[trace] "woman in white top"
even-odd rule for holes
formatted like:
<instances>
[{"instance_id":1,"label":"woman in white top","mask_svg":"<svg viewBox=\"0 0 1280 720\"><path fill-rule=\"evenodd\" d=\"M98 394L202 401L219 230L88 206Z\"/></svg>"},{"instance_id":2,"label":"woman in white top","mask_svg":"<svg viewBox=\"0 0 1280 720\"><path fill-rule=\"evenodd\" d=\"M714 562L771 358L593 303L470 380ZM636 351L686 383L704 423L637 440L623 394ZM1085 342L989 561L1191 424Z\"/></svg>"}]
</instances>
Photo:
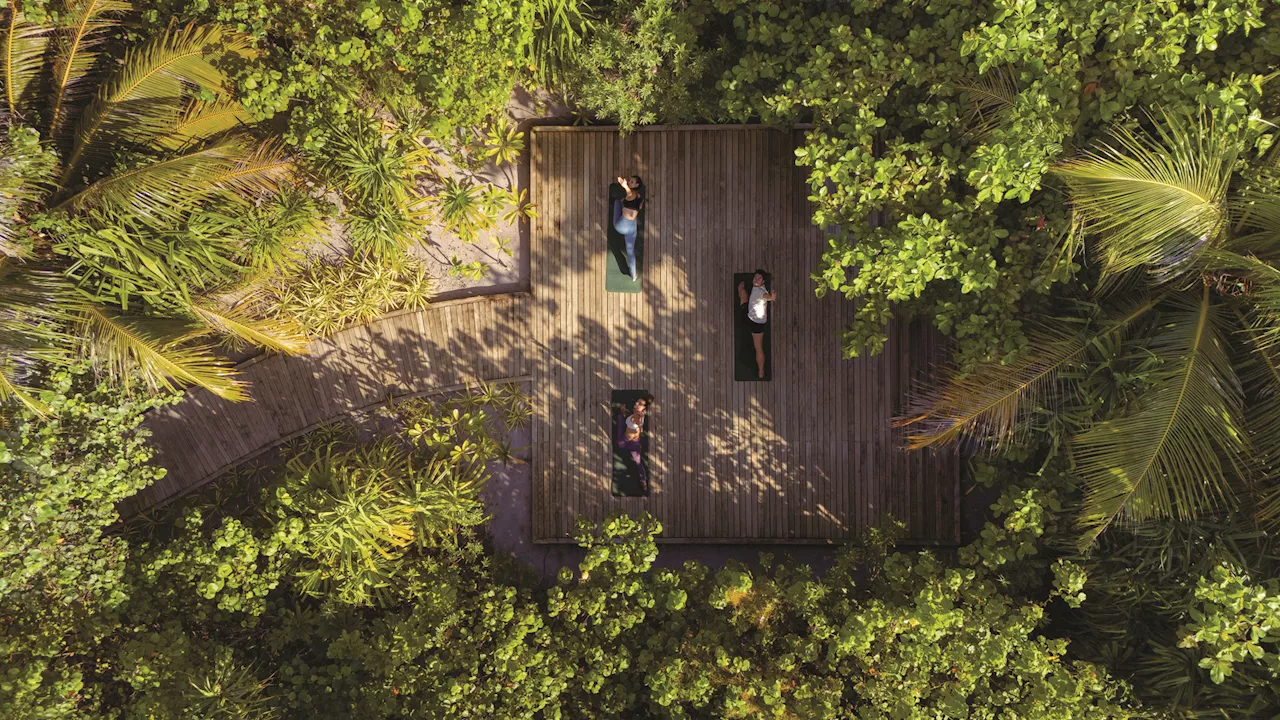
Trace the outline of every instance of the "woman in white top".
<instances>
[{"instance_id":1,"label":"woman in white top","mask_svg":"<svg viewBox=\"0 0 1280 720\"><path fill-rule=\"evenodd\" d=\"M776 292L768 290L768 274L762 269L756 269L752 279L752 286L749 292L741 281L737 286L740 307L744 309L753 340L758 376L763 379L765 375L765 362L763 344L764 333L769 323L769 314L767 304L776 300Z\"/></svg>"}]
</instances>

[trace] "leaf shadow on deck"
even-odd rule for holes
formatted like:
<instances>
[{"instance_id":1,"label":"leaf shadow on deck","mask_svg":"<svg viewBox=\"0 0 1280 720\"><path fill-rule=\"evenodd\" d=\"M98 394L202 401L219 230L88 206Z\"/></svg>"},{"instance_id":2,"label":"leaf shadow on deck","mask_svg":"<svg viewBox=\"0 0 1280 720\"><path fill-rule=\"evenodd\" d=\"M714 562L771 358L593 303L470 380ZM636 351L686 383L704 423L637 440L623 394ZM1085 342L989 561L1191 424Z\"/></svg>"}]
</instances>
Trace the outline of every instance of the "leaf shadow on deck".
<instances>
[{"instance_id":1,"label":"leaf shadow on deck","mask_svg":"<svg viewBox=\"0 0 1280 720\"><path fill-rule=\"evenodd\" d=\"M541 128L534 133L532 187L541 214L531 229L533 369L537 413L533 435L534 536L546 542L567 539L579 515L598 520L615 510L651 512L663 522L665 539L691 542L828 541L848 540L889 513L907 523L912 542L951 543L956 541L957 463L952 453L907 454L889 420L899 412L910 378L927 371L941 343L933 333L916 326L894 326L884 355L848 361L840 358L840 330L852 320L855 305L839 297L816 298L810 276L827 244L820 230L811 226L804 172L793 165L797 133L765 129L653 129L623 137L597 128ZM649 455L651 492L647 498L614 497L609 489L610 430L607 403L611 389L647 387L656 395ZM733 323L737 300L731 276L758 267L770 269L780 294L773 321L773 381L734 382ZM619 174L644 176L647 191L644 287L636 294L606 293L608 184Z\"/></svg>"},{"instance_id":2,"label":"leaf shadow on deck","mask_svg":"<svg viewBox=\"0 0 1280 720\"><path fill-rule=\"evenodd\" d=\"M524 293L443 302L420 311L394 313L370 324L346 329L313 344L305 356L263 355L241 364L241 376L248 382L252 401L232 403L199 389L189 390L180 404L154 411L147 420L159 463L169 470L165 478L121 504L120 511L125 517L206 484L224 472L318 426L380 407L393 399L460 389L480 381L524 381L530 374L528 357L530 297Z\"/></svg>"}]
</instances>

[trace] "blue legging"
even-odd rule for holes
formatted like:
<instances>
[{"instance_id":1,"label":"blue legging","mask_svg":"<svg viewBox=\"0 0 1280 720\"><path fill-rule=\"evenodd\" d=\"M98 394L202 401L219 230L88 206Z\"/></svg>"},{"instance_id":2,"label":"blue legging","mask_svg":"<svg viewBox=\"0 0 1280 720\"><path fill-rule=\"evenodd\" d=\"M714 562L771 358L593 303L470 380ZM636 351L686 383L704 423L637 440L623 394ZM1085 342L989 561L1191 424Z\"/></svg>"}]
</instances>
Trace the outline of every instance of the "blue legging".
<instances>
[{"instance_id":1,"label":"blue legging","mask_svg":"<svg viewBox=\"0 0 1280 720\"><path fill-rule=\"evenodd\" d=\"M637 230L636 220L622 217L623 201L617 198L614 202L613 215L613 222L615 230L623 236L629 268L634 275L636 271L635 245Z\"/></svg>"}]
</instances>

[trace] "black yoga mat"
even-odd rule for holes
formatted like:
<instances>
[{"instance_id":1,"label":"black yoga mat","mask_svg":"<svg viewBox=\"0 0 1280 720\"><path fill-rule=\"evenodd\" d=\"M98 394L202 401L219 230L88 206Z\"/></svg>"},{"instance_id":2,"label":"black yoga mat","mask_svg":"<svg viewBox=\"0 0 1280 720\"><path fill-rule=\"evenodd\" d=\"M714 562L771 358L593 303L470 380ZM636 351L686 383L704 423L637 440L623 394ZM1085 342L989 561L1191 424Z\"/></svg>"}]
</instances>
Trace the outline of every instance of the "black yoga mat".
<instances>
[{"instance_id":1,"label":"black yoga mat","mask_svg":"<svg viewBox=\"0 0 1280 720\"><path fill-rule=\"evenodd\" d=\"M619 421L630 414L636 400L648 394L648 390L612 390L611 394L610 415L610 425L612 456L612 492L614 496L644 497L648 494L630 452L619 447L618 443L622 436L619 430ZM642 462L648 471L647 455L649 447L649 418L647 413L640 441Z\"/></svg>"},{"instance_id":2,"label":"black yoga mat","mask_svg":"<svg viewBox=\"0 0 1280 720\"><path fill-rule=\"evenodd\" d=\"M607 244L610 256L606 259L605 282L607 292L628 293L640 293L643 277L644 259L645 207L640 208L636 219L637 231L635 247L637 271L637 281L632 281L629 272L624 238L615 228L613 223L614 201L625 197L625 192L620 185L614 183L609 186L606 223L607 231ZM644 190L642 185L641 192L643 198Z\"/></svg>"},{"instance_id":3,"label":"black yoga mat","mask_svg":"<svg viewBox=\"0 0 1280 720\"><path fill-rule=\"evenodd\" d=\"M744 282L749 297L754 273L738 273L733 276L733 288L732 301L735 307L734 356L734 373L735 381L746 382L766 382L771 380L773 372L771 346L772 312L773 306L772 302L766 304L766 313L770 321L766 326L763 336L763 347L765 359L765 378L759 378L756 362L750 322L747 318L747 307L739 303L737 287L739 282Z\"/></svg>"}]
</instances>

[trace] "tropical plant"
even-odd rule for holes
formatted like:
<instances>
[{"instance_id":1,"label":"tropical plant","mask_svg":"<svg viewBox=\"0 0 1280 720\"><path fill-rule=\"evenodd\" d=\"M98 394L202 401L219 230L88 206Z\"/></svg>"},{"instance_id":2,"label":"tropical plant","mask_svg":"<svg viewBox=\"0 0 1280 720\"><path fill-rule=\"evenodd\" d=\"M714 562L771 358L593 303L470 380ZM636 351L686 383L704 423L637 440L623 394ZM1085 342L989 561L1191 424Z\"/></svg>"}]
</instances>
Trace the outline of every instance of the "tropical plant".
<instances>
[{"instance_id":1,"label":"tropical plant","mask_svg":"<svg viewBox=\"0 0 1280 720\"><path fill-rule=\"evenodd\" d=\"M423 197L418 187L423 180L437 174L438 159L417 134L395 124L379 125L359 122L333 132L334 151L321 165L321 172L332 185L342 192L346 206L345 222L353 251L357 254L369 254L376 258L395 258L421 242L426 222Z\"/></svg>"},{"instance_id":2,"label":"tropical plant","mask_svg":"<svg viewBox=\"0 0 1280 720\"><path fill-rule=\"evenodd\" d=\"M230 89L218 65L251 55L246 37L212 25L173 27L128 50L114 63L101 54L130 5L118 0L74 0L56 15L46 15L39 4L23 3L5 9L0 74L6 113L1 121L12 154L0 167L6 205L0 217L0 262L13 287L0 302L3 361L0 400L15 394L31 404L30 394L18 390L22 368L36 360L76 354L89 356L98 367L124 380L136 374L150 387L195 383L227 398L244 396L227 362L216 359L207 345L191 344L209 336L229 337L287 352L305 351L303 338L289 322L262 321L218 296L241 274L233 271L231 258L242 251L200 214L209 209L242 206L271 195L293 167L274 142L256 140L241 128L249 116L230 96ZM40 326L40 333L13 328Z\"/></svg>"},{"instance_id":3,"label":"tropical plant","mask_svg":"<svg viewBox=\"0 0 1280 720\"><path fill-rule=\"evenodd\" d=\"M177 398L162 394L141 398L125 397L118 388L96 381L86 367L77 366L38 376L44 416L20 405L0 409L0 534L0 665L0 704L7 718L72 717L71 711L84 701L83 691L89 668L82 666L96 640L116 627L116 611L130 597L124 586L130 543L112 528L120 524L115 504L163 477L165 471L151 464L152 453L142 421L149 410L174 402Z\"/></svg>"},{"instance_id":4,"label":"tropical plant","mask_svg":"<svg viewBox=\"0 0 1280 720\"><path fill-rule=\"evenodd\" d=\"M312 337L324 337L350 325L368 322L388 312L400 309L420 309L426 307L433 292L433 282L421 263L409 256L379 260L363 256L335 262L315 259L298 272L273 279L257 297L262 314L273 317L292 318Z\"/></svg>"},{"instance_id":5,"label":"tropical plant","mask_svg":"<svg viewBox=\"0 0 1280 720\"><path fill-rule=\"evenodd\" d=\"M484 156L499 165L509 164L517 162L525 149L524 136L508 118L504 117L500 120L490 124L484 135Z\"/></svg>"},{"instance_id":6,"label":"tropical plant","mask_svg":"<svg viewBox=\"0 0 1280 720\"><path fill-rule=\"evenodd\" d=\"M1266 623L1274 605L1275 550L1273 538L1256 530L1251 517L1227 516L1186 522L1171 520L1117 529L1102 536L1094 552L1074 559L1085 567L1087 600L1059 618L1072 630L1073 648L1080 657L1105 666L1130 683L1138 697L1151 708L1166 708L1170 717L1271 717L1280 711L1280 679L1275 670L1277 643Z\"/></svg>"},{"instance_id":7,"label":"tropical plant","mask_svg":"<svg viewBox=\"0 0 1280 720\"><path fill-rule=\"evenodd\" d=\"M1103 276L1096 295L1108 310L1091 320L1045 318L1027 354L1011 364L987 364L954 376L923 398L917 413L906 419L914 448L967 437L997 448L1014 438L1039 411L1075 413L1083 406L1090 412L1068 442L1085 497L1079 521L1082 548L1120 518L1135 522L1170 517L1185 519L1243 502L1267 521L1276 521L1276 506L1260 499L1277 490L1275 458L1280 450L1280 377L1273 339L1280 324L1280 275L1275 241L1280 235L1280 195L1266 185L1267 169L1248 167L1239 156L1247 138L1218 125L1206 115L1162 114L1148 133L1117 128L1115 142L1100 144L1055 168L1070 188L1078 231L1088 239ZM1082 390L1089 377L1105 369L1102 360L1117 342L1120 354L1151 359L1135 401L1121 404Z\"/></svg>"},{"instance_id":8,"label":"tropical plant","mask_svg":"<svg viewBox=\"0 0 1280 720\"><path fill-rule=\"evenodd\" d=\"M557 87L562 81L566 68L570 67L595 29L594 24L594 11L587 0L536 0L534 15L536 26L531 43L527 47L528 59L538 81L545 87Z\"/></svg>"}]
</instances>

